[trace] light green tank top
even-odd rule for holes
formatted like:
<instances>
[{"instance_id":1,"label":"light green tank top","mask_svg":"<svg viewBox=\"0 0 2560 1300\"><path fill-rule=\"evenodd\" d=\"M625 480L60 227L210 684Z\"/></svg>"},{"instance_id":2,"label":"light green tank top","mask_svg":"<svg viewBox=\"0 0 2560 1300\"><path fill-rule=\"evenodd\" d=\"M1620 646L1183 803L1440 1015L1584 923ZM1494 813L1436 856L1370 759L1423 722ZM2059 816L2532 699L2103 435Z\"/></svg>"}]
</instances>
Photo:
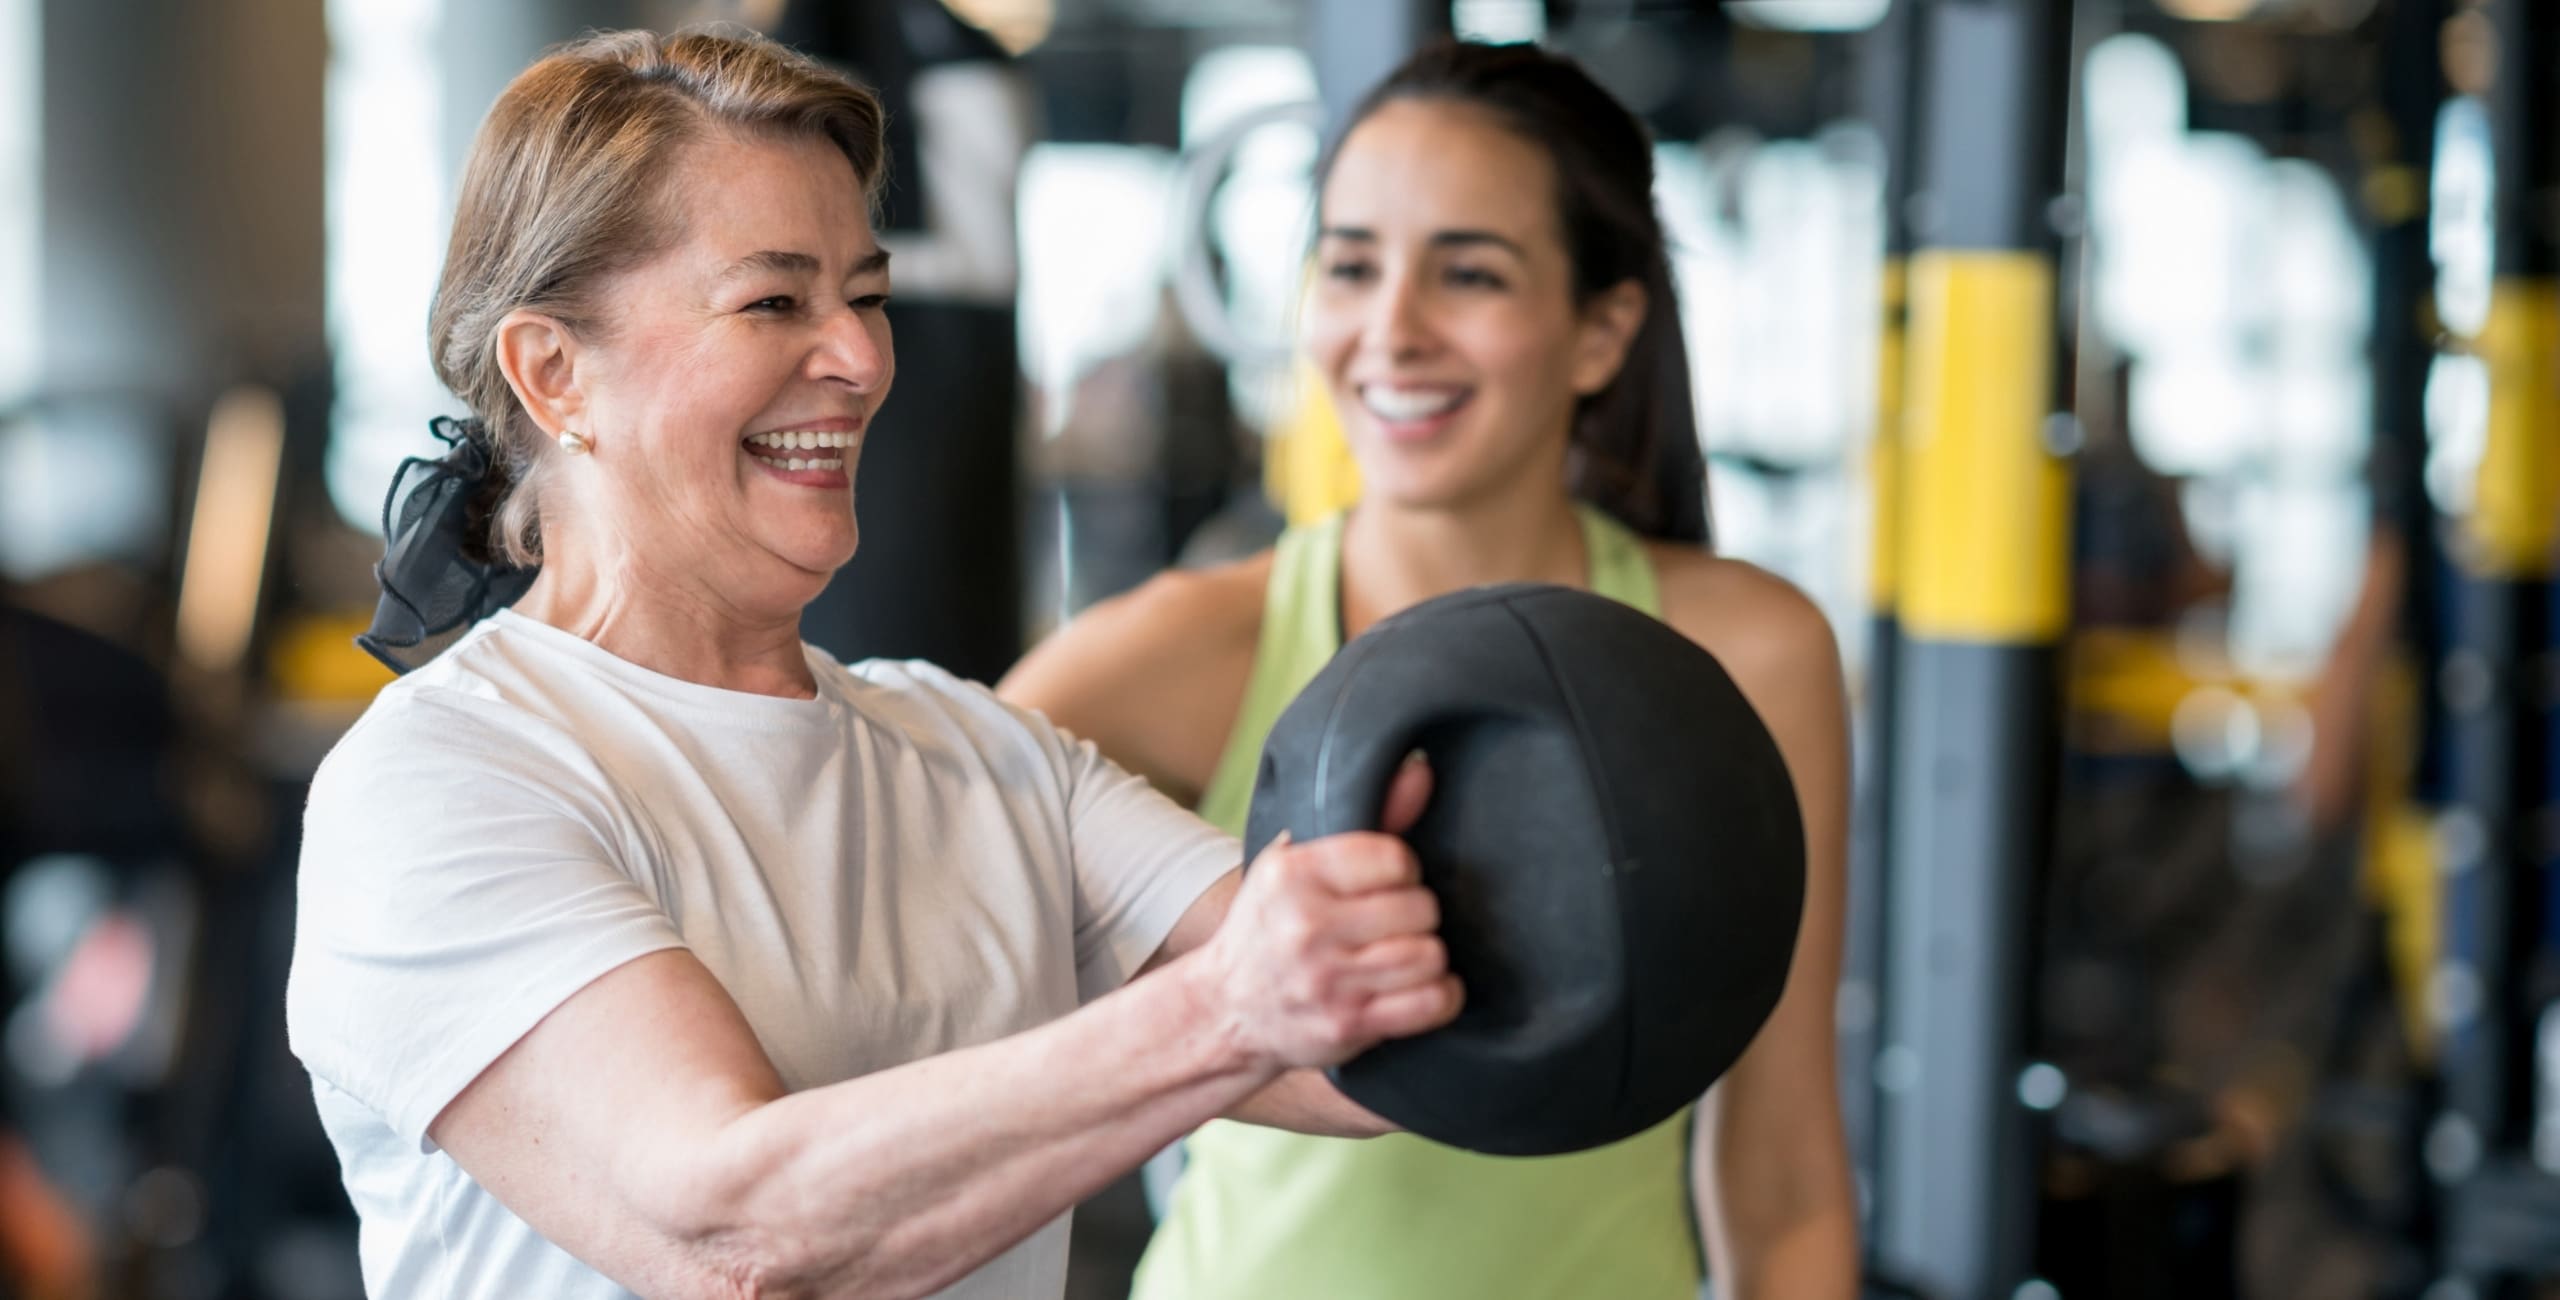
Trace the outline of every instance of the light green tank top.
<instances>
[{"instance_id":1,"label":"light green tank top","mask_svg":"<svg viewBox=\"0 0 2560 1300\"><path fill-rule=\"evenodd\" d=\"M1567 1156L1523 1159L1476 1155L1401 1134L1365 1141L1319 1138L1219 1120L1191 1136L1187 1166L1138 1271L1132 1300L1544 1300L1695 1300L1702 1268L1686 1172L1692 1114L1686 1112L1618 1145ZM1264 736L1281 711L1340 647L1339 583L1342 518L1285 533L1276 547L1255 665L1233 732L1198 809L1206 819L1241 834ZM1600 513L1581 512L1592 590L1659 617L1654 573L1637 537Z\"/></svg>"}]
</instances>

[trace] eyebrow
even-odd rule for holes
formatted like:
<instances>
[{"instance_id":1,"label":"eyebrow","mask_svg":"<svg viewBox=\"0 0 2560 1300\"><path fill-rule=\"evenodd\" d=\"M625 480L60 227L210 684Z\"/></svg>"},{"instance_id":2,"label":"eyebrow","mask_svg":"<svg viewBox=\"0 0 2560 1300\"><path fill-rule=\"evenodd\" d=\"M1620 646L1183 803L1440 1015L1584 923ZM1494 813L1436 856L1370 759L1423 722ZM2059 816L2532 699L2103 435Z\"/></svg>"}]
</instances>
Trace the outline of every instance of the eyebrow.
<instances>
[{"instance_id":1,"label":"eyebrow","mask_svg":"<svg viewBox=\"0 0 2560 1300\"><path fill-rule=\"evenodd\" d=\"M802 275L815 274L821 266L816 256L801 252L777 250L760 250L733 261L720 272L719 279L731 280L762 272ZM872 252L857 262L851 270L857 276L886 271L891 256L886 249L875 248Z\"/></svg>"},{"instance_id":2,"label":"eyebrow","mask_svg":"<svg viewBox=\"0 0 2560 1300\"><path fill-rule=\"evenodd\" d=\"M1498 246L1525 260L1525 250L1513 240L1489 230L1460 228L1434 231L1426 242L1435 247L1450 248L1483 245ZM1337 226L1324 228L1318 233L1322 239L1339 239L1358 242L1377 242L1376 232L1366 227Z\"/></svg>"}]
</instances>

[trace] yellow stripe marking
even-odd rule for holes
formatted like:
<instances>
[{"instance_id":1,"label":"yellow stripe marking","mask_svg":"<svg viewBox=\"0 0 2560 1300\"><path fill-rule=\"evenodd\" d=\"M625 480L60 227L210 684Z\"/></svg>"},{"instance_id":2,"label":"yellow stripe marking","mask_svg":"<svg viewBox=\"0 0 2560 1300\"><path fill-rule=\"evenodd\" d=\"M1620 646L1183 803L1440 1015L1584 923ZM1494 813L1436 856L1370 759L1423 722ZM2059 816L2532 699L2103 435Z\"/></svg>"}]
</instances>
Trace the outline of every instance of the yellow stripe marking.
<instances>
[{"instance_id":1,"label":"yellow stripe marking","mask_svg":"<svg viewBox=\"0 0 2560 1300\"><path fill-rule=\"evenodd\" d=\"M2054 274L2048 259L2038 254L2009 251L1927 250L1911 257L1908 411L1900 574L1903 627L1912 635L1929 639L2014 644L2053 643L2068 626L2070 467L2047 448L2043 433L2051 405Z\"/></svg>"}]
</instances>

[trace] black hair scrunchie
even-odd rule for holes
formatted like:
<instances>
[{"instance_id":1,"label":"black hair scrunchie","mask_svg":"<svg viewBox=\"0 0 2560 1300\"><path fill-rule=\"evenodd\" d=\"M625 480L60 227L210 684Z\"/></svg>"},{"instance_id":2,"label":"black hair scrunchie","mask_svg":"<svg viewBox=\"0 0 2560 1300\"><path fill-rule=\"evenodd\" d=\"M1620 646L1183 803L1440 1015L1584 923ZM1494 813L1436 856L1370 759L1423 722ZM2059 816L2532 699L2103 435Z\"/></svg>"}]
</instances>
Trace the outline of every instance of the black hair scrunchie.
<instances>
[{"instance_id":1,"label":"black hair scrunchie","mask_svg":"<svg viewBox=\"0 0 2560 1300\"><path fill-rule=\"evenodd\" d=\"M538 573L538 567L516 567L501 560L485 563L471 558L469 508L494 466L491 436L479 419L434 418L428 429L450 449L438 458L407 457L395 473L383 510L384 556L374 569L382 594L370 627L355 643L398 675L414 668L391 652L415 648L428 638L487 616L519 599Z\"/></svg>"}]
</instances>

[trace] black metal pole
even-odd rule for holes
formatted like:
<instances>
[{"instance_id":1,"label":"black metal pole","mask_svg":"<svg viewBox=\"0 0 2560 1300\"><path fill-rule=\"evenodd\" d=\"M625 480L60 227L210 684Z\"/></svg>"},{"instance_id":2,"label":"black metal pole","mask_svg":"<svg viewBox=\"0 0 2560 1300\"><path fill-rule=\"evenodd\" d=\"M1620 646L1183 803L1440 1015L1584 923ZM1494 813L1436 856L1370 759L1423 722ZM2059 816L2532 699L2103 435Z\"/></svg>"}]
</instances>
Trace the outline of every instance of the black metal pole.
<instances>
[{"instance_id":1,"label":"black metal pole","mask_svg":"<svg viewBox=\"0 0 2560 1300\"><path fill-rule=\"evenodd\" d=\"M1909 369L1899 590L1900 644L1889 835L1887 1045L1880 1055L1882 1179L1877 1232L1881 1265L1936 1295L2005 1298L2030 1279L2036 1186L2021 1084L2031 963L2032 896L2049 854L2058 710L2058 645L2068 626L2068 460L2054 448L2057 290L2050 208L2062 185L2069 84L2068 8L2041 0L1934 0L1913 13L1922 69L1909 282Z\"/></svg>"},{"instance_id":2,"label":"black metal pole","mask_svg":"<svg viewBox=\"0 0 2560 1300\"><path fill-rule=\"evenodd\" d=\"M2537 1068L2539 1023L2555 992L2549 964L2549 841L2552 582L2560 533L2560 374L2560 245L2550 224L2560 192L2560 138L2551 130L2560 92L2560 14L2542 0L2487 0L2459 20L2490 39L2485 98L2491 127L2495 278L2487 318L2473 343L2489 379L2487 426L2469 502L2451 534L2450 637L2436 683L2448 736L2449 832L2439 837L2447 879L2445 949L2435 982L2448 1108L2429 1132L2431 1167L2450 1186L2454 1271L2492 1289L2521 1287L2527 1266L2499 1246L2507 1235L2491 1229L2508 1194L2560 1172L2560 1152L2535 1149L2537 1091L2554 1086Z\"/></svg>"}]
</instances>

